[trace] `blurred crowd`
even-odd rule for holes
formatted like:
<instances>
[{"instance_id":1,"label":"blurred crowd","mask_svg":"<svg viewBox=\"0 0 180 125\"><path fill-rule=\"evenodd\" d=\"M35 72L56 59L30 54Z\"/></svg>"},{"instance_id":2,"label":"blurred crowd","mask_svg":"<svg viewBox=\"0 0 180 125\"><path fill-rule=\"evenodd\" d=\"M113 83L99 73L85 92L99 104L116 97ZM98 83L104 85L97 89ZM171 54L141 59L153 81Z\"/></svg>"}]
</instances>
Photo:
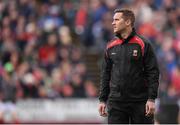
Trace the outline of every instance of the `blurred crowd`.
<instances>
[{"instance_id":1,"label":"blurred crowd","mask_svg":"<svg viewBox=\"0 0 180 125\"><path fill-rule=\"evenodd\" d=\"M74 3L69 1L49 0L42 1L32 0L2 0L0 3L0 14L1 26L0 57L1 59L0 64L1 86L0 96L3 101L16 101L17 99L32 98L55 98L60 97L64 98L71 97L97 97L97 88L95 88L94 83L86 77L86 66L82 57L82 51L76 42L76 36L74 37L73 27L75 11Z\"/></svg>"},{"instance_id":2,"label":"blurred crowd","mask_svg":"<svg viewBox=\"0 0 180 125\"><path fill-rule=\"evenodd\" d=\"M136 18L136 22L135 27L138 33L149 39L153 46L157 55L161 74L160 78L159 99L166 102L176 102L180 95L180 0L1 0L0 3L0 100L5 101L11 101L15 102L17 99L36 98L62 98L75 97L80 98L85 97L89 98L98 96L98 91L97 84L87 77L87 68L83 57L84 51L92 51L98 54L102 54L104 48L109 40L113 38L112 24L113 11L117 8L130 8L135 12Z\"/></svg>"}]
</instances>

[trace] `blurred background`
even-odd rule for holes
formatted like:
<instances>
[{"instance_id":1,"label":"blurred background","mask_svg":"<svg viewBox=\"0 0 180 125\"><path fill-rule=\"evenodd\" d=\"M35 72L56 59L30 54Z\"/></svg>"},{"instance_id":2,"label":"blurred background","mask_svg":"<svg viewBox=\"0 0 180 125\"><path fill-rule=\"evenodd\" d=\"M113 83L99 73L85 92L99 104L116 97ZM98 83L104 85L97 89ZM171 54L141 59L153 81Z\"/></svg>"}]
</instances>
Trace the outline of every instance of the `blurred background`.
<instances>
[{"instance_id":1,"label":"blurred background","mask_svg":"<svg viewBox=\"0 0 180 125\"><path fill-rule=\"evenodd\" d=\"M112 24L113 11L117 8L129 8L133 10L136 16L136 22L135 26L138 33L150 40L156 52L161 73L158 99L156 101L156 116L155 114L156 123L180 123L180 115L179 111L180 103L180 0L0 0L0 123L103 123L107 120L98 116L98 105L99 79L102 55L107 42L113 38Z\"/></svg>"}]
</instances>

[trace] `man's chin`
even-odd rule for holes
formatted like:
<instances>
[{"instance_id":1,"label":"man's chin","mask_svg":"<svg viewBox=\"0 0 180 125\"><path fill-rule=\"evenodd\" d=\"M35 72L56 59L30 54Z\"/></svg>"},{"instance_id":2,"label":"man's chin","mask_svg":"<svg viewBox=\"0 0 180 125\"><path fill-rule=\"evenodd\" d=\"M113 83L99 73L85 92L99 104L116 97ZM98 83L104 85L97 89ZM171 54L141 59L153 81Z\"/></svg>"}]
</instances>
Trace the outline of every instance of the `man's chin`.
<instances>
[{"instance_id":1,"label":"man's chin","mask_svg":"<svg viewBox=\"0 0 180 125\"><path fill-rule=\"evenodd\" d=\"M118 30L114 30L114 34L120 34L120 31Z\"/></svg>"},{"instance_id":2,"label":"man's chin","mask_svg":"<svg viewBox=\"0 0 180 125\"><path fill-rule=\"evenodd\" d=\"M121 36L119 32L114 33L115 35L116 36L120 38L121 38Z\"/></svg>"},{"instance_id":3,"label":"man's chin","mask_svg":"<svg viewBox=\"0 0 180 125\"><path fill-rule=\"evenodd\" d=\"M118 34L118 31L114 31L114 34Z\"/></svg>"},{"instance_id":4,"label":"man's chin","mask_svg":"<svg viewBox=\"0 0 180 125\"><path fill-rule=\"evenodd\" d=\"M115 35L119 35L121 33L117 32L114 32Z\"/></svg>"}]
</instances>

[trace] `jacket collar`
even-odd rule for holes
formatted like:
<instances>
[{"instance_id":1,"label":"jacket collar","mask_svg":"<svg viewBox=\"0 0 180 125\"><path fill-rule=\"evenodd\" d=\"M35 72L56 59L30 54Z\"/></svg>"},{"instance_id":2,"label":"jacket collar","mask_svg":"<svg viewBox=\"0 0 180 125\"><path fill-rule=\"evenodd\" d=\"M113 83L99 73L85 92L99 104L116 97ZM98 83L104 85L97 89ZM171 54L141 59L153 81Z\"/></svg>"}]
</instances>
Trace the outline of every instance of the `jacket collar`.
<instances>
[{"instance_id":1,"label":"jacket collar","mask_svg":"<svg viewBox=\"0 0 180 125\"><path fill-rule=\"evenodd\" d=\"M117 34L116 37L117 37L123 41L123 43L128 43L128 42L132 37L136 35L136 31L134 27L132 30L132 31L129 36L125 39L122 38L121 35Z\"/></svg>"}]
</instances>

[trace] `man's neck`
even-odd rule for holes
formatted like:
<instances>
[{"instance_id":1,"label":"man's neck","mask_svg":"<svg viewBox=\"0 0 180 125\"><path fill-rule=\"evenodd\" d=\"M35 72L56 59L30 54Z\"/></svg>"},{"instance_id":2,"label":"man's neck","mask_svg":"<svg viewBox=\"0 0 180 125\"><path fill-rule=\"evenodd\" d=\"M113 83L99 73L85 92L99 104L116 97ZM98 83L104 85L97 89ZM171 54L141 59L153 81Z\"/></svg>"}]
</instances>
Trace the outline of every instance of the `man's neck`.
<instances>
[{"instance_id":1,"label":"man's neck","mask_svg":"<svg viewBox=\"0 0 180 125\"><path fill-rule=\"evenodd\" d=\"M128 37L131 33L132 32L132 28L130 27L128 27L128 28L124 30L125 31L121 33L122 40L123 39L127 39Z\"/></svg>"}]
</instances>

